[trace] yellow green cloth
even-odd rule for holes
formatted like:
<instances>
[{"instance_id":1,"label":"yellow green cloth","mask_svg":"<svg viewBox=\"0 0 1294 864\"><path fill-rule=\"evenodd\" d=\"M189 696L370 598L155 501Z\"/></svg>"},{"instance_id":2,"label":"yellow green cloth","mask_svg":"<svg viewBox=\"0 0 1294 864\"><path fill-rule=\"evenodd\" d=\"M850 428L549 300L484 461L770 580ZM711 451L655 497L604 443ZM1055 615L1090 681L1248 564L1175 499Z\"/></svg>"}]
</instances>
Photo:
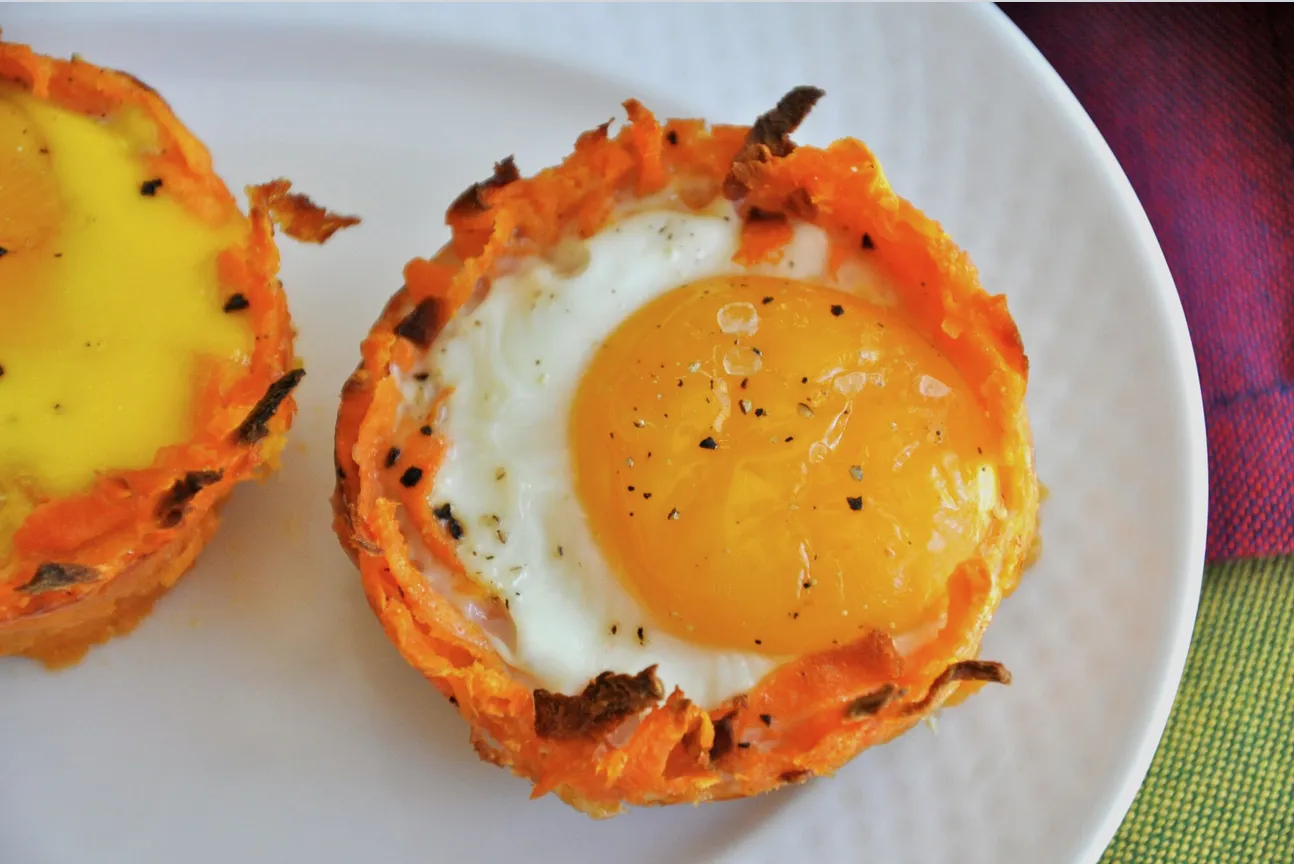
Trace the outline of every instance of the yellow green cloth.
<instances>
[{"instance_id":1,"label":"yellow green cloth","mask_svg":"<svg viewBox=\"0 0 1294 864\"><path fill-rule=\"evenodd\" d=\"M1294 557L1230 562L1207 568L1198 616L1183 680L1158 752L1130 811L1100 864L1277 864L1294 861Z\"/></svg>"}]
</instances>

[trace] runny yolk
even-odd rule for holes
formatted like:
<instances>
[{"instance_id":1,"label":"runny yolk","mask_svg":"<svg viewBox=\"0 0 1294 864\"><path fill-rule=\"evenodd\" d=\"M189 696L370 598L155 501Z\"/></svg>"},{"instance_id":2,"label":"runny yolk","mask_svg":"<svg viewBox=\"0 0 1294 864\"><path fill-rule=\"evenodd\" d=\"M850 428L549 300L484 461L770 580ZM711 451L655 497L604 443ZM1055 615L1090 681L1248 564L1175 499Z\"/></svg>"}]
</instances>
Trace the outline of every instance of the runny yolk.
<instances>
[{"instance_id":1,"label":"runny yolk","mask_svg":"<svg viewBox=\"0 0 1294 864\"><path fill-rule=\"evenodd\" d=\"M764 277L712 278L680 287L636 311L600 348L581 382L570 423L578 493L603 553L660 626L689 641L776 654L798 654L845 642L872 628L900 636L937 620L944 606L947 579L956 565L974 553L995 497L988 422L973 393L951 362L893 313L821 285Z\"/></svg>"},{"instance_id":2,"label":"runny yolk","mask_svg":"<svg viewBox=\"0 0 1294 864\"><path fill-rule=\"evenodd\" d=\"M224 314L216 267L217 254L240 241L240 220L218 227L207 226L161 189L142 194L148 175L145 157L154 144L151 127L132 114L98 121L37 99L13 86L0 85L0 264L0 540L1 561L14 532L37 497L66 495L87 488L99 471L147 467L161 447L185 440L190 434L198 363L213 363L230 373L246 364L253 338L245 315Z\"/></svg>"}]
</instances>

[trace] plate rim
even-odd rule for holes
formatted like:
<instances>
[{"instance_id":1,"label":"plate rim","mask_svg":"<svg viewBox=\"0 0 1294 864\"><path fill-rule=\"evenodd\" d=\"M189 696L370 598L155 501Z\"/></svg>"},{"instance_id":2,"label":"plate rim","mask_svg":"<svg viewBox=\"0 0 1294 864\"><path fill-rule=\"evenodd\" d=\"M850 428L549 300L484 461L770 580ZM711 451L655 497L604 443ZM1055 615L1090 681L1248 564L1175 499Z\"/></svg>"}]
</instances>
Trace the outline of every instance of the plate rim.
<instances>
[{"instance_id":1,"label":"plate rim","mask_svg":"<svg viewBox=\"0 0 1294 864\"><path fill-rule=\"evenodd\" d=\"M1187 416L1186 445L1189 498L1180 589L1175 599L1172 642L1162 663L1156 696L1144 720L1139 743L1116 794L1109 800L1088 845L1080 857L1081 864L1097 864L1127 816L1149 770L1164 733L1179 690L1194 632L1204 574L1207 531L1208 495L1208 456L1203 398L1193 344L1176 284L1148 217L1124 169L1086 109L1038 48L997 4L986 4L986 22L1024 61L1082 138L1086 148L1100 161L1103 176L1117 197L1117 203L1137 231L1136 243L1155 277L1151 286L1164 320Z\"/></svg>"}]
</instances>

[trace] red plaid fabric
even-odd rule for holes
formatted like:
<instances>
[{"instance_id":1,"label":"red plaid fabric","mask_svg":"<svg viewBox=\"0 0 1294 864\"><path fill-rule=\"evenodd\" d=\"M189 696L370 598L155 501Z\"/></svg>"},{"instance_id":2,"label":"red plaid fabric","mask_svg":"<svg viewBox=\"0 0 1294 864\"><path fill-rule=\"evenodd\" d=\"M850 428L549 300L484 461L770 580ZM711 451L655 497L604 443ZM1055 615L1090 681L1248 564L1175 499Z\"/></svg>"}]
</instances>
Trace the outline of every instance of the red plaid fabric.
<instances>
[{"instance_id":1,"label":"red plaid fabric","mask_svg":"<svg viewBox=\"0 0 1294 864\"><path fill-rule=\"evenodd\" d=\"M1103 134L1128 175L1154 227L1180 293L1198 361L1206 413L1210 466L1209 560L1294 553L1294 208L1294 10L1284 5L1091 5L1003 4L1003 10L1037 46L1076 95Z\"/></svg>"}]
</instances>

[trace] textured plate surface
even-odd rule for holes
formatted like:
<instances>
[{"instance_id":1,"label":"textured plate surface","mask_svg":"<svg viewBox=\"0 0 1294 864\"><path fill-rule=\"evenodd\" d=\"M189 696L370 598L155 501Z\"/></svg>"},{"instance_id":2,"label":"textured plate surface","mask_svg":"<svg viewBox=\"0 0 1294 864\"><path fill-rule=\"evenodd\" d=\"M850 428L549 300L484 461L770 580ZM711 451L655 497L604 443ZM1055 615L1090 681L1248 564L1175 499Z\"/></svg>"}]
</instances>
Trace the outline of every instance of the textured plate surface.
<instances>
[{"instance_id":1,"label":"textured plate surface","mask_svg":"<svg viewBox=\"0 0 1294 864\"><path fill-rule=\"evenodd\" d=\"M23 661L0 660L0 862L455 861L557 860L692 861L852 860L1008 864L1095 861L1129 803L1161 732L1184 659L1201 574L1205 488L1202 410L1189 342L1170 276L1131 187L1077 103L1027 42L991 6L655 6L619 7L3 7L5 37L128 69L158 88L206 143L231 187L284 174L322 202L366 219L322 250L285 247L283 271L309 372L284 470L268 484L239 490L200 565L140 628L66 673L48 674ZM363 601L356 576L328 530L332 427L338 389L405 260L442 244L444 204L508 152L529 172L562 157L579 131L618 114L620 100L633 94L660 112L746 123L798 83L820 84L829 94L797 137L816 143L851 134L872 144L896 189L939 220L978 262L986 287L1007 294L1033 362L1030 398L1040 470L1053 495L1044 510L1045 557L993 623L983 653L1015 671L1013 687L989 689L939 722L866 754L834 778L756 800L643 813L595 824L551 799L528 803L526 784L477 761L453 712L391 649Z\"/></svg>"}]
</instances>

